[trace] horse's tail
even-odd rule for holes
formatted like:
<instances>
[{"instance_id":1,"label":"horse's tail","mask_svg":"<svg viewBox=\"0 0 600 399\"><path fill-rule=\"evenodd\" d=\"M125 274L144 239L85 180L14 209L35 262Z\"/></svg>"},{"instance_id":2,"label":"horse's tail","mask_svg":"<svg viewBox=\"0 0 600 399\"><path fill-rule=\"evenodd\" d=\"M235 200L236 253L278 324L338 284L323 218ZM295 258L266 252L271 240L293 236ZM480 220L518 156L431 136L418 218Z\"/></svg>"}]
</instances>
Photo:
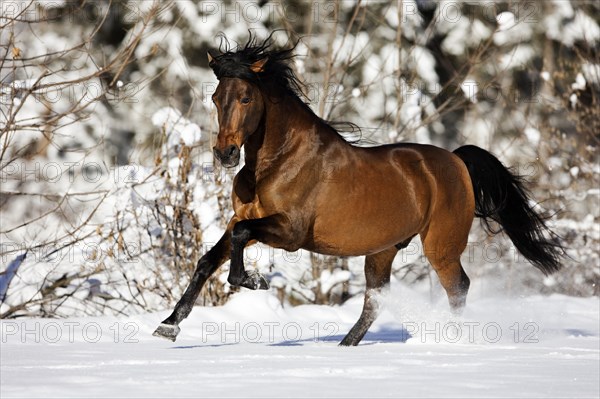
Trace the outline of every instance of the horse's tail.
<instances>
[{"instance_id":1,"label":"horse's tail","mask_svg":"<svg viewBox=\"0 0 600 399\"><path fill-rule=\"evenodd\" d=\"M565 252L556 235L549 230L543 217L530 206L530 195L524 185L524 178L513 173L507 168L493 155L485 150L473 145L468 145L456 149L453 153L461 158L467 167L471 178L475 199L475 216L482 218L485 229L492 234L496 234L504 230L519 251L537 268L547 275L559 270L561 266L560 259ZM490 219L501 225L501 230L494 230L490 224Z\"/></svg>"}]
</instances>

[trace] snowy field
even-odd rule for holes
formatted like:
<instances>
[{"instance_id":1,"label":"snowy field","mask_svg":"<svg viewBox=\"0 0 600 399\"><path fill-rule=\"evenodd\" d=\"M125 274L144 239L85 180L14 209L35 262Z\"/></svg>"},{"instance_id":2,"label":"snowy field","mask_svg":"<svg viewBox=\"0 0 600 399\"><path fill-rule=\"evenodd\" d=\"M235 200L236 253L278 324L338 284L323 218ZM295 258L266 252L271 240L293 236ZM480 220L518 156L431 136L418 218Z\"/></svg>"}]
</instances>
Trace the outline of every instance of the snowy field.
<instances>
[{"instance_id":1,"label":"snowy field","mask_svg":"<svg viewBox=\"0 0 600 399\"><path fill-rule=\"evenodd\" d=\"M462 318L451 318L443 297L433 303L428 295L394 283L391 294L383 299L386 309L358 348L344 348L336 346L357 318L362 304L358 297L339 307L309 305L283 309L271 292L240 292L224 307L212 308L196 307L188 319L181 324L182 331L176 343L152 337L151 333L167 312L120 318L22 319L1 321L2 335L0 397L403 397L600 397L599 298L575 298L557 295L514 298L492 297L471 299Z\"/></svg>"}]
</instances>

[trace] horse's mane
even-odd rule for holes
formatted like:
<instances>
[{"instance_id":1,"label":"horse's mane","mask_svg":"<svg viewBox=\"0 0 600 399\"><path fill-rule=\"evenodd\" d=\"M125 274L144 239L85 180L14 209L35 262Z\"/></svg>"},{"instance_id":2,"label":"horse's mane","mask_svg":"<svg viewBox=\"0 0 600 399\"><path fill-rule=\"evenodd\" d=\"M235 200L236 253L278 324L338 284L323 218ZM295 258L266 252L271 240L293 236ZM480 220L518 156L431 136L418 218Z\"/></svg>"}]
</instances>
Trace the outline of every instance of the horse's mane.
<instances>
[{"instance_id":1,"label":"horse's mane","mask_svg":"<svg viewBox=\"0 0 600 399\"><path fill-rule=\"evenodd\" d=\"M234 48L228 39L222 33L218 52L209 51L212 60L209 65L219 80L223 78L238 78L259 84L268 82L294 97L316 117L339 133L346 133L355 137L346 140L355 145L362 141L360 137L362 133L361 129L355 124L351 122L338 122L321 119L312 111L306 102L308 100L303 90L305 85L296 75L289 63L294 57L294 51L298 44L299 40L288 48L276 49L273 37L277 31L271 32L267 38L260 41L249 31L248 41L243 45L236 43ZM261 72L253 72L250 67L253 63L268 58ZM356 139L357 133L360 138Z\"/></svg>"},{"instance_id":2,"label":"horse's mane","mask_svg":"<svg viewBox=\"0 0 600 399\"><path fill-rule=\"evenodd\" d=\"M274 48L273 34L277 31L273 31L265 40L259 41L250 31L248 40L245 45L236 44L236 48L232 48L231 44L225 36L221 34L221 42L219 48L219 54L209 51L213 59L209 64L218 79L229 77L242 79L258 83L268 81L290 93L294 94L299 97L304 97L302 89L303 85L288 63L294 57L293 53L299 41L288 48L278 49ZM250 69L251 64L266 58L268 59L261 72L255 72Z\"/></svg>"}]
</instances>

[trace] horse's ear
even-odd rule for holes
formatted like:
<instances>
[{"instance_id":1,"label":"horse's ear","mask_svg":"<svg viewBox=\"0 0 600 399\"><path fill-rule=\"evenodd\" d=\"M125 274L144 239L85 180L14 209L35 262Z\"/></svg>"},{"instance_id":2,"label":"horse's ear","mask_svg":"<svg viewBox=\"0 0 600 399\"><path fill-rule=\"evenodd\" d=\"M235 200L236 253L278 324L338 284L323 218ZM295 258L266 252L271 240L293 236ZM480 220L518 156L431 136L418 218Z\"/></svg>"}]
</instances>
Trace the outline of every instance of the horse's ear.
<instances>
[{"instance_id":1,"label":"horse's ear","mask_svg":"<svg viewBox=\"0 0 600 399\"><path fill-rule=\"evenodd\" d=\"M208 50L207 54L209 66L212 67L216 64L216 61L212 54Z\"/></svg>"},{"instance_id":2,"label":"horse's ear","mask_svg":"<svg viewBox=\"0 0 600 399\"><path fill-rule=\"evenodd\" d=\"M268 57L266 57L262 59L257 61L250 65L251 72L252 71L256 73L259 73L264 71L264 67L268 60Z\"/></svg>"}]
</instances>

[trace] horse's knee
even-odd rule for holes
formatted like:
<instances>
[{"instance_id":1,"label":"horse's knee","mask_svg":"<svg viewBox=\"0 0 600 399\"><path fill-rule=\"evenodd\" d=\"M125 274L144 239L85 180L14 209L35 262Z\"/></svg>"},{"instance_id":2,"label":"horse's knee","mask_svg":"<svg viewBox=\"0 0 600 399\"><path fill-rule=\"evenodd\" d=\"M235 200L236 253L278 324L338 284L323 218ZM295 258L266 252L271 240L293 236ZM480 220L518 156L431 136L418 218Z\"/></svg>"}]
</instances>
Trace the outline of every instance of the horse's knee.
<instances>
[{"instance_id":1,"label":"horse's knee","mask_svg":"<svg viewBox=\"0 0 600 399\"><path fill-rule=\"evenodd\" d=\"M234 227L231 234L231 242L233 246L240 245L244 246L250 239L250 229L243 224L243 222L238 222Z\"/></svg>"}]
</instances>

